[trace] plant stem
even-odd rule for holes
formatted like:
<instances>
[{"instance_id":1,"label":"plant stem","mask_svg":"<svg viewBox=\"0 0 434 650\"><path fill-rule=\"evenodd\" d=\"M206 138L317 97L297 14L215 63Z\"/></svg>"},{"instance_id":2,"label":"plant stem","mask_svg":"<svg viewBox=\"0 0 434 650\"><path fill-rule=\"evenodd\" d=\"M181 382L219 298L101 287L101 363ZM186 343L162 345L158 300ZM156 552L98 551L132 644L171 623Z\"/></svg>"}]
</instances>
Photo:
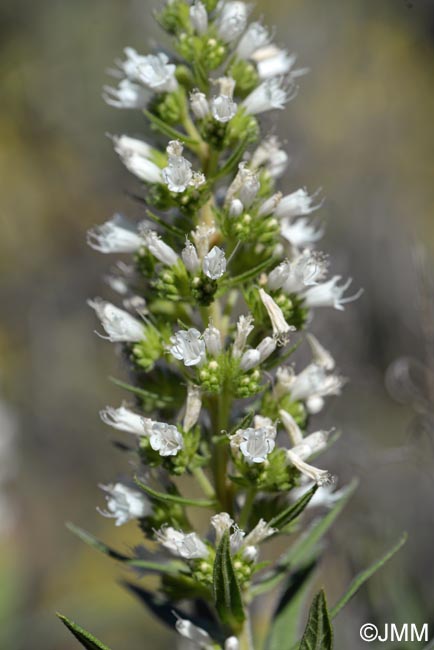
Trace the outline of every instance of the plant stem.
<instances>
[{"instance_id":1,"label":"plant stem","mask_svg":"<svg viewBox=\"0 0 434 650\"><path fill-rule=\"evenodd\" d=\"M249 520L252 508L256 494L256 491L254 487L248 489L246 496L246 500L240 514L239 526L242 529L246 528Z\"/></svg>"},{"instance_id":2,"label":"plant stem","mask_svg":"<svg viewBox=\"0 0 434 650\"><path fill-rule=\"evenodd\" d=\"M192 472L205 495L211 499L215 499L216 495L215 491L211 483L205 473L201 467L197 467L192 470Z\"/></svg>"},{"instance_id":3,"label":"plant stem","mask_svg":"<svg viewBox=\"0 0 434 650\"><path fill-rule=\"evenodd\" d=\"M248 610L246 607L246 620L239 639L240 643L240 650L254 650L253 640L250 615Z\"/></svg>"}]
</instances>

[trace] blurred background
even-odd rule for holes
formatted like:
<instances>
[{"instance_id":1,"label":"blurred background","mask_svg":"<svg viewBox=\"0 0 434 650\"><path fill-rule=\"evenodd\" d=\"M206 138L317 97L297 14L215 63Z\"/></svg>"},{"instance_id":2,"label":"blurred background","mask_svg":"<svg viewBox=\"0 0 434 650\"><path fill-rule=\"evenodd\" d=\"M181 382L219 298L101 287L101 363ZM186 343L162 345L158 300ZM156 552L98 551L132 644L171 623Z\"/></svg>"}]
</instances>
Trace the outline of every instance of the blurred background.
<instances>
[{"instance_id":1,"label":"blurred background","mask_svg":"<svg viewBox=\"0 0 434 650\"><path fill-rule=\"evenodd\" d=\"M97 410L124 397L107 377L122 377L122 365L111 346L93 336L94 320L85 299L108 292L102 279L111 262L85 246L85 231L118 210L140 217L140 210L125 197L125 190L135 186L113 153L106 133L142 133L141 115L107 108L100 97L106 70L127 44L144 53L158 36L151 14L158 0L2 0L0 8L1 87L0 118L0 299L2 307L0 347L0 648L19 650L73 650L78 645L54 617L54 611L62 611L118 650L172 649L174 638L153 622L118 583L122 569L82 544L64 528L68 519L123 548L140 540L133 525L118 530L94 511L103 502L97 483L106 483L128 469L128 461L109 444L110 435L99 420ZM328 228L323 247L332 253L334 271L354 277L354 287L365 287L365 295L343 313L321 311L313 327L336 356L342 373L352 379L342 399L329 402L324 419L345 433L322 463L339 475L341 484L357 474L361 487L329 536L321 578L333 603L354 574L390 546L404 529L410 533L409 543L336 620L337 648L363 649L358 628L365 622L429 622L434 635L434 566L432 560L434 525L434 427L432 322L434 227L434 0L327 0L258 0L256 12L276 27L276 41L299 53L299 62L312 70L302 81L298 98L268 124L284 138L293 161L285 182L285 190L322 188L327 199L321 214ZM412 648L414 644L372 644L371 648Z\"/></svg>"}]
</instances>

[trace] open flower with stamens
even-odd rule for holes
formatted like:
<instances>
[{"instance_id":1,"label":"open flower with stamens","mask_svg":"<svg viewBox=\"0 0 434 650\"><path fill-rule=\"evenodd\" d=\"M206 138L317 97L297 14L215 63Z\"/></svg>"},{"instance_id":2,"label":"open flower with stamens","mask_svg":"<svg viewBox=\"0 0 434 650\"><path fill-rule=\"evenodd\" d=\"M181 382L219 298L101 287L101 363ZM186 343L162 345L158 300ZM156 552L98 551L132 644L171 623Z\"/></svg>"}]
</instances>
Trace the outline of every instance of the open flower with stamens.
<instances>
[{"instance_id":1,"label":"open flower with stamens","mask_svg":"<svg viewBox=\"0 0 434 650\"><path fill-rule=\"evenodd\" d=\"M206 349L205 342L200 332L194 328L191 328L187 330L180 330L170 338L171 345L169 348L170 353L177 359L183 361L186 366L202 365L206 357Z\"/></svg>"},{"instance_id":2,"label":"open flower with stamens","mask_svg":"<svg viewBox=\"0 0 434 650\"><path fill-rule=\"evenodd\" d=\"M236 49L237 56L242 59L249 59L255 52L255 51L269 43L271 37L268 28L263 25L259 22L253 22L248 27L239 42Z\"/></svg>"},{"instance_id":3,"label":"open flower with stamens","mask_svg":"<svg viewBox=\"0 0 434 650\"><path fill-rule=\"evenodd\" d=\"M243 106L247 114L256 115L275 109L283 110L285 104L295 97L297 93L295 86L291 85L287 86L283 78L280 77L267 80L250 93L247 98L243 101Z\"/></svg>"},{"instance_id":4,"label":"open flower with stamens","mask_svg":"<svg viewBox=\"0 0 434 650\"><path fill-rule=\"evenodd\" d=\"M309 195L305 189L300 189L292 193L283 197L276 209L275 216L281 219L292 218L309 214L321 207L321 201L319 204L315 204L315 195Z\"/></svg>"},{"instance_id":5,"label":"open flower with stamens","mask_svg":"<svg viewBox=\"0 0 434 650\"><path fill-rule=\"evenodd\" d=\"M304 294L304 299L306 307L332 307L338 310L344 310L344 305L350 302L357 300L363 293L363 289L359 289L356 293L348 297L344 297L344 294L352 282L351 278L341 285L338 284L342 276L336 275L326 282L310 288Z\"/></svg>"},{"instance_id":6,"label":"open flower with stamens","mask_svg":"<svg viewBox=\"0 0 434 650\"><path fill-rule=\"evenodd\" d=\"M117 408L106 406L100 413L101 420L106 424L118 430L139 435L139 436L146 435L146 418L132 411L124 406Z\"/></svg>"},{"instance_id":7,"label":"open flower with stamens","mask_svg":"<svg viewBox=\"0 0 434 650\"><path fill-rule=\"evenodd\" d=\"M135 253L143 244L143 239L128 223L123 216L119 214L115 214L110 220L89 230L87 236L87 242L91 248L102 253Z\"/></svg>"},{"instance_id":8,"label":"open flower with stamens","mask_svg":"<svg viewBox=\"0 0 434 650\"><path fill-rule=\"evenodd\" d=\"M226 271L227 263L225 253L220 247L214 246L209 253L206 254L203 260L203 271L205 275L211 279L217 280L223 276Z\"/></svg>"},{"instance_id":9,"label":"open flower with stamens","mask_svg":"<svg viewBox=\"0 0 434 650\"><path fill-rule=\"evenodd\" d=\"M162 457L175 456L184 448L184 441L182 436L177 427L163 422L152 422L152 424L149 439L150 444L153 450L158 452Z\"/></svg>"},{"instance_id":10,"label":"open flower with stamens","mask_svg":"<svg viewBox=\"0 0 434 650\"><path fill-rule=\"evenodd\" d=\"M185 533L170 526L163 526L156 534L157 541L174 555L189 560L207 558L209 554L209 550L196 533Z\"/></svg>"},{"instance_id":11,"label":"open flower with stamens","mask_svg":"<svg viewBox=\"0 0 434 650\"><path fill-rule=\"evenodd\" d=\"M132 316L127 312L119 308L114 305L99 298L88 301L89 306L93 308L99 318L108 338L112 342L137 342L145 339L144 324Z\"/></svg>"},{"instance_id":12,"label":"open flower with stamens","mask_svg":"<svg viewBox=\"0 0 434 650\"><path fill-rule=\"evenodd\" d=\"M99 513L108 518L112 518L116 520L115 525L120 526L131 520L144 518L152 513L152 507L150 502L144 493L136 489L131 488L124 484L119 482L114 484L102 485L100 487L106 494L107 510L98 509Z\"/></svg>"},{"instance_id":13,"label":"open flower with stamens","mask_svg":"<svg viewBox=\"0 0 434 650\"><path fill-rule=\"evenodd\" d=\"M230 440L231 447L235 450L239 449L242 454L249 463L263 463L267 458L268 454L272 452L275 446L276 431L274 427L268 427L240 429L234 434Z\"/></svg>"},{"instance_id":14,"label":"open flower with stamens","mask_svg":"<svg viewBox=\"0 0 434 650\"><path fill-rule=\"evenodd\" d=\"M176 65L169 63L169 58L165 53L161 52L156 55L149 55L144 57L140 57L137 62L134 77L141 82L155 93L163 93L176 91L178 87L178 83L175 76L176 69Z\"/></svg>"},{"instance_id":15,"label":"open flower with stamens","mask_svg":"<svg viewBox=\"0 0 434 650\"><path fill-rule=\"evenodd\" d=\"M293 222L292 217L282 219L281 224L281 236L295 248L311 247L324 236L324 227L320 226L318 227L314 225L312 221L304 217L301 217Z\"/></svg>"},{"instance_id":16,"label":"open flower with stamens","mask_svg":"<svg viewBox=\"0 0 434 650\"><path fill-rule=\"evenodd\" d=\"M105 102L112 107L123 109L144 109L148 104L151 94L147 89L142 86L127 79L122 79L119 83L118 87L104 86L102 95Z\"/></svg>"},{"instance_id":17,"label":"open flower with stamens","mask_svg":"<svg viewBox=\"0 0 434 650\"><path fill-rule=\"evenodd\" d=\"M211 100L211 111L215 120L222 123L227 123L237 114L237 105L233 99L233 95L235 87L235 81L229 77L221 77L218 81L220 88L220 94Z\"/></svg>"}]
</instances>

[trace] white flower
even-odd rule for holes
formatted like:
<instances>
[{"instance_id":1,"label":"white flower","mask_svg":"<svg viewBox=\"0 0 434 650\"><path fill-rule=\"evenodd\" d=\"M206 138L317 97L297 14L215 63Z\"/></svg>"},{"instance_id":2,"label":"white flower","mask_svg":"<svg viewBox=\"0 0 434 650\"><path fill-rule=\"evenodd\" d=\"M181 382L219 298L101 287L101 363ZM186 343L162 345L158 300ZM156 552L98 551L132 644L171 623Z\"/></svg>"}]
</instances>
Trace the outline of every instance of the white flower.
<instances>
[{"instance_id":1,"label":"white flower","mask_svg":"<svg viewBox=\"0 0 434 650\"><path fill-rule=\"evenodd\" d=\"M300 292L313 285L317 285L319 281L325 277L328 267L328 261L326 257L320 253L310 251L307 248L292 261L287 260L283 262L270 273L268 279L268 285L272 291L282 288L284 292L288 294Z\"/></svg>"},{"instance_id":2,"label":"white flower","mask_svg":"<svg viewBox=\"0 0 434 650\"><path fill-rule=\"evenodd\" d=\"M200 266L200 262L198 256L195 246L186 238L186 244L181 254L182 259L187 270L191 273L195 273L199 270Z\"/></svg>"},{"instance_id":3,"label":"white flower","mask_svg":"<svg viewBox=\"0 0 434 650\"><path fill-rule=\"evenodd\" d=\"M322 390L327 379L327 375L324 368L315 364L310 364L300 373L294 376L291 388L291 399L295 401L300 400L304 400L313 395L321 394Z\"/></svg>"},{"instance_id":4,"label":"white flower","mask_svg":"<svg viewBox=\"0 0 434 650\"><path fill-rule=\"evenodd\" d=\"M170 141L167 147L168 161L168 166L162 170L163 179L170 191L177 193L181 193L185 191L188 186L199 187L205 182L205 176L201 173L197 173L192 171L190 162L182 156L183 146L179 141Z\"/></svg>"},{"instance_id":5,"label":"white flower","mask_svg":"<svg viewBox=\"0 0 434 650\"><path fill-rule=\"evenodd\" d=\"M144 245L155 258L165 265L170 267L175 265L178 260L178 256L175 251L160 238L154 230L144 230L143 237Z\"/></svg>"},{"instance_id":6,"label":"white flower","mask_svg":"<svg viewBox=\"0 0 434 650\"><path fill-rule=\"evenodd\" d=\"M236 115L237 111L237 105L232 98L224 95L220 95L215 97L211 99L211 111L213 116L215 120L221 123L227 123Z\"/></svg>"},{"instance_id":7,"label":"white flower","mask_svg":"<svg viewBox=\"0 0 434 650\"><path fill-rule=\"evenodd\" d=\"M242 202L238 199L234 199L230 202L229 209L229 215L231 218L235 218L240 216L242 215L244 211L244 207Z\"/></svg>"},{"instance_id":8,"label":"white flower","mask_svg":"<svg viewBox=\"0 0 434 650\"><path fill-rule=\"evenodd\" d=\"M274 213L274 212L282 197L282 193L278 192L265 201L260 207L258 211L258 217L268 216Z\"/></svg>"},{"instance_id":9,"label":"white flower","mask_svg":"<svg viewBox=\"0 0 434 650\"><path fill-rule=\"evenodd\" d=\"M277 346L276 338L272 337L265 337L259 344L256 349L249 349L242 355L240 363L240 369L246 372L254 368L259 365L269 357L275 350Z\"/></svg>"},{"instance_id":10,"label":"white flower","mask_svg":"<svg viewBox=\"0 0 434 650\"><path fill-rule=\"evenodd\" d=\"M248 114L256 115L274 109L283 109L286 103L295 97L296 91L293 86L286 87L283 78L273 78L262 83L254 90L250 93L243 103L244 108Z\"/></svg>"},{"instance_id":11,"label":"white flower","mask_svg":"<svg viewBox=\"0 0 434 650\"><path fill-rule=\"evenodd\" d=\"M190 621L186 619L178 618L175 625L177 631L181 636L190 640L198 647L205 650L211 650L215 645L208 633L203 629L195 625Z\"/></svg>"},{"instance_id":12,"label":"white flower","mask_svg":"<svg viewBox=\"0 0 434 650\"><path fill-rule=\"evenodd\" d=\"M187 398L183 423L183 429L187 432L191 430L196 424L198 422L202 406L201 391L199 387L189 383L188 387Z\"/></svg>"},{"instance_id":13,"label":"white flower","mask_svg":"<svg viewBox=\"0 0 434 650\"><path fill-rule=\"evenodd\" d=\"M159 452L160 456L164 457L171 456L175 456L184 446L183 438L176 426L160 422L153 422L150 437L150 444L153 450Z\"/></svg>"},{"instance_id":14,"label":"white flower","mask_svg":"<svg viewBox=\"0 0 434 650\"><path fill-rule=\"evenodd\" d=\"M254 328L253 322L253 318L249 313L247 316L241 315L238 320L237 325L237 334L236 334L233 346L232 355L235 358L240 358L243 351L245 347L248 336L252 332Z\"/></svg>"},{"instance_id":15,"label":"white flower","mask_svg":"<svg viewBox=\"0 0 434 650\"><path fill-rule=\"evenodd\" d=\"M203 271L206 276L210 278L215 280L221 278L226 271L226 266L227 264L226 260L225 253L220 247L214 246L208 254L204 256L203 263Z\"/></svg>"},{"instance_id":16,"label":"white flower","mask_svg":"<svg viewBox=\"0 0 434 650\"><path fill-rule=\"evenodd\" d=\"M360 289L357 293L352 296L344 298L343 295L352 282L351 277L347 282L340 286L338 284L342 277L338 275L326 282L310 288L304 294L304 299L306 307L333 307L338 310L344 310L344 305L357 299L362 295L364 289Z\"/></svg>"},{"instance_id":17,"label":"white flower","mask_svg":"<svg viewBox=\"0 0 434 650\"><path fill-rule=\"evenodd\" d=\"M314 204L315 195L310 196L305 189L300 189L292 193L283 197L276 209L275 216L282 219L287 218L291 218L303 215L307 215L321 207L321 203L317 204Z\"/></svg>"},{"instance_id":18,"label":"white flower","mask_svg":"<svg viewBox=\"0 0 434 650\"><path fill-rule=\"evenodd\" d=\"M216 533L215 546L217 547L226 531L230 530L234 523L234 521L227 512L222 512L211 517L211 523Z\"/></svg>"},{"instance_id":19,"label":"white flower","mask_svg":"<svg viewBox=\"0 0 434 650\"><path fill-rule=\"evenodd\" d=\"M116 64L129 80L136 81L140 81L139 74L139 65L146 65L148 58L147 56L140 55L135 49L130 47L125 47L124 52L126 57L125 61L116 60ZM116 76L117 72L112 73Z\"/></svg>"},{"instance_id":20,"label":"white flower","mask_svg":"<svg viewBox=\"0 0 434 650\"><path fill-rule=\"evenodd\" d=\"M150 145L140 140L126 136L114 136L113 139L115 146L115 150L119 155L128 170L142 180L149 183L162 183L162 173L160 167L151 159L154 151Z\"/></svg>"},{"instance_id":21,"label":"white flower","mask_svg":"<svg viewBox=\"0 0 434 650\"><path fill-rule=\"evenodd\" d=\"M150 94L149 91L138 84L134 83L128 79L122 79L119 83L118 87L114 88L109 86L104 86L103 91L103 99L107 104L116 108L127 109L141 109L145 108L150 98Z\"/></svg>"},{"instance_id":22,"label":"white flower","mask_svg":"<svg viewBox=\"0 0 434 650\"><path fill-rule=\"evenodd\" d=\"M230 548L231 556L239 552L243 546L245 536L245 532L240 529L238 525L234 524L234 532L230 536Z\"/></svg>"},{"instance_id":23,"label":"white flower","mask_svg":"<svg viewBox=\"0 0 434 650\"><path fill-rule=\"evenodd\" d=\"M204 119L209 113L210 108L205 94L196 89L191 92L190 97L190 104L192 111L194 115L197 119Z\"/></svg>"},{"instance_id":24,"label":"white flower","mask_svg":"<svg viewBox=\"0 0 434 650\"><path fill-rule=\"evenodd\" d=\"M184 330L179 331L169 339L172 344L169 350L176 359L184 361L185 366L201 365L205 361L206 352L205 343L199 331L195 328L191 328L186 331Z\"/></svg>"},{"instance_id":25,"label":"white flower","mask_svg":"<svg viewBox=\"0 0 434 650\"><path fill-rule=\"evenodd\" d=\"M196 533L192 533L186 534L169 526L165 526L156 532L157 540L168 550L175 555L189 560L205 558L209 555L209 550Z\"/></svg>"},{"instance_id":26,"label":"white flower","mask_svg":"<svg viewBox=\"0 0 434 650\"><path fill-rule=\"evenodd\" d=\"M289 325L285 319L281 309L270 295L268 294L261 288L259 291L260 298L268 314L272 324L273 330L273 335L278 342L285 343L288 341L290 332L295 330L295 327Z\"/></svg>"},{"instance_id":27,"label":"white flower","mask_svg":"<svg viewBox=\"0 0 434 650\"><path fill-rule=\"evenodd\" d=\"M239 164L239 170L236 176L228 190L226 197L226 204L230 206L235 196L240 200L244 208L248 208L253 203L260 188L260 183L257 174L253 171L247 168L246 163L244 162Z\"/></svg>"},{"instance_id":28,"label":"white flower","mask_svg":"<svg viewBox=\"0 0 434 650\"><path fill-rule=\"evenodd\" d=\"M99 226L97 226L87 232L87 243L92 248L102 253L133 253L137 251L143 243L142 239L138 233L128 227L125 219L120 214L115 214L112 219Z\"/></svg>"},{"instance_id":29,"label":"white flower","mask_svg":"<svg viewBox=\"0 0 434 650\"><path fill-rule=\"evenodd\" d=\"M109 303L98 298L92 301L88 301L89 306L93 308L99 318L108 338L112 342L137 342L144 339L144 328L143 323L138 320L125 311Z\"/></svg>"},{"instance_id":30,"label":"white flower","mask_svg":"<svg viewBox=\"0 0 434 650\"><path fill-rule=\"evenodd\" d=\"M215 228L205 223L200 223L192 233L192 237L195 243L199 257L203 259L208 252L210 248L210 244L216 232Z\"/></svg>"},{"instance_id":31,"label":"white flower","mask_svg":"<svg viewBox=\"0 0 434 650\"><path fill-rule=\"evenodd\" d=\"M258 74L261 80L264 80L278 76L284 76L288 74L296 61L296 56L293 54L290 56L286 50L277 49L273 55L258 61L257 66Z\"/></svg>"},{"instance_id":32,"label":"white flower","mask_svg":"<svg viewBox=\"0 0 434 650\"><path fill-rule=\"evenodd\" d=\"M249 7L246 3L239 1L230 1L224 3L222 9L218 22L218 36L224 41L228 43L235 41L245 30L247 23Z\"/></svg>"},{"instance_id":33,"label":"white flower","mask_svg":"<svg viewBox=\"0 0 434 650\"><path fill-rule=\"evenodd\" d=\"M204 331L203 336L208 354L214 357L218 356L222 350L222 346L221 335L220 331L216 328L210 323L207 329Z\"/></svg>"},{"instance_id":34,"label":"white flower","mask_svg":"<svg viewBox=\"0 0 434 650\"><path fill-rule=\"evenodd\" d=\"M312 352L313 359L315 363L319 366L324 368L329 371L332 371L335 367L335 361L330 352L325 349L314 335L308 333L306 337Z\"/></svg>"},{"instance_id":35,"label":"white flower","mask_svg":"<svg viewBox=\"0 0 434 650\"><path fill-rule=\"evenodd\" d=\"M276 433L274 428L266 427L260 428L253 428L241 429L237 431L230 441L233 448L239 448L241 452L248 462L257 463L264 463L268 455L272 452L275 446L275 439Z\"/></svg>"},{"instance_id":36,"label":"white flower","mask_svg":"<svg viewBox=\"0 0 434 650\"><path fill-rule=\"evenodd\" d=\"M302 441L292 448L293 453L303 460L306 460L312 456L325 450L329 438L330 432L321 430L310 434L308 436L304 437Z\"/></svg>"},{"instance_id":37,"label":"white flower","mask_svg":"<svg viewBox=\"0 0 434 650\"><path fill-rule=\"evenodd\" d=\"M200 0L196 0L190 8L190 18L193 28L199 35L203 35L207 32L208 28L208 16L207 11L204 5Z\"/></svg>"},{"instance_id":38,"label":"white flower","mask_svg":"<svg viewBox=\"0 0 434 650\"><path fill-rule=\"evenodd\" d=\"M231 636L226 639L224 647L224 650L238 650L240 649L240 645L238 640L235 636Z\"/></svg>"},{"instance_id":39,"label":"white flower","mask_svg":"<svg viewBox=\"0 0 434 650\"><path fill-rule=\"evenodd\" d=\"M107 511L97 509L103 516L116 519L115 525L120 526L133 519L139 519L150 515L152 511L151 504L145 495L141 492L135 489L130 488L122 483L103 485L99 486L107 493L106 497L107 503Z\"/></svg>"},{"instance_id":40,"label":"white flower","mask_svg":"<svg viewBox=\"0 0 434 650\"><path fill-rule=\"evenodd\" d=\"M270 40L270 35L268 29L258 22L253 22L248 27L238 44L236 51L239 58L244 59L249 59L256 50L266 45Z\"/></svg>"},{"instance_id":41,"label":"white flower","mask_svg":"<svg viewBox=\"0 0 434 650\"><path fill-rule=\"evenodd\" d=\"M289 158L287 152L282 149L279 140L274 136L270 136L264 140L254 152L250 164L255 169L264 165L266 169L271 177L277 179L282 175L288 166Z\"/></svg>"},{"instance_id":42,"label":"white flower","mask_svg":"<svg viewBox=\"0 0 434 650\"><path fill-rule=\"evenodd\" d=\"M334 481L334 477L326 470L322 470L310 465L304 461L292 450L286 450L287 459L290 464L295 466L300 472L312 480L320 486L330 485Z\"/></svg>"},{"instance_id":43,"label":"white flower","mask_svg":"<svg viewBox=\"0 0 434 650\"><path fill-rule=\"evenodd\" d=\"M116 408L108 406L100 412L100 417L104 423L118 430L143 436L146 435L145 424L145 418L123 406Z\"/></svg>"},{"instance_id":44,"label":"white flower","mask_svg":"<svg viewBox=\"0 0 434 650\"><path fill-rule=\"evenodd\" d=\"M278 531L270 526L264 519L260 519L259 521L249 534L246 537L244 541L245 546L256 546Z\"/></svg>"},{"instance_id":45,"label":"white flower","mask_svg":"<svg viewBox=\"0 0 434 650\"><path fill-rule=\"evenodd\" d=\"M281 221L281 234L283 238L287 240L290 244L296 248L300 248L313 245L323 237L324 233L324 229L322 226L317 227L305 217L302 217L293 222L291 218L286 218Z\"/></svg>"},{"instance_id":46,"label":"white flower","mask_svg":"<svg viewBox=\"0 0 434 650\"><path fill-rule=\"evenodd\" d=\"M177 90L178 84L175 77L176 65L170 64L168 56L164 53L159 53L156 55L150 55L143 57L137 62L135 75L137 79L152 90L157 93L173 92Z\"/></svg>"},{"instance_id":47,"label":"white flower","mask_svg":"<svg viewBox=\"0 0 434 650\"><path fill-rule=\"evenodd\" d=\"M278 411L283 424L289 435L293 446L303 443L303 435L298 425L291 414L286 411L282 409Z\"/></svg>"}]
</instances>

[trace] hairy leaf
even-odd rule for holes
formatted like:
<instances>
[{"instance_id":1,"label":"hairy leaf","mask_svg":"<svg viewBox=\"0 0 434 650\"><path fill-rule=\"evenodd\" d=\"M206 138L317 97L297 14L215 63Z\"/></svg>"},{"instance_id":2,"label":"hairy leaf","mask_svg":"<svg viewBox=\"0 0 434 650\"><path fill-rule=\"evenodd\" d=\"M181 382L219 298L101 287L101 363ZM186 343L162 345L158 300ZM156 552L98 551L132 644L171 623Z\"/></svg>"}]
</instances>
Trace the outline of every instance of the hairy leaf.
<instances>
[{"instance_id":1,"label":"hairy leaf","mask_svg":"<svg viewBox=\"0 0 434 650\"><path fill-rule=\"evenodd\" d=\"M227 530L221 540L216 552L214 567L213 583L215 606L223 623L230 625L234 623L242 623L245 619L245 615L240 588L235 574L230 551L230 544L229 533Z\"/></svg>"},{"instance_id":2,"label":"hairy leaf","mask_svg":"<svg viewBox=\"0 0 434 650\"><path fill-rule=\"evenodd\" d=\"M318 489L318 485L315 485L309 490L299 499L277 515L269 522L269 526L273 528L282 529L295 519L303 512Z\"/></svg>"},{"instance_id":3,"label":"hairy leaf","mask_svg":"<svg viewBox=\"0 0 434 650\"><path fill-rule=\"evenodd\" d=\"M150 496L155 499L164 502L176 503L181 505L201 507L209 508L215 506L215 500L209 499L192 499L169 493L161 493L153 489L142 482L135 476L135 483Z\"/></svg>"},{"instance_id":4,"label":"hairy leaf","mask_svg":"<svg viewBox=\"0 0 434 650\"><path fill-rule=\"evenodd\" d=\"M351 583L347 591L330 611L331 618L334 618L356 593L364 583L397 553L406 542L408 534L404 533L395 545L383 556L368 568L357 575Z\"/></svg>"},{"instance_id":5,"label":"hairy leaf","mask_svg":"<svg viewBox=\"0 0 434 650\"><path fill-rule=\"evenodd\" d=\"M57 614L58 617L71 632L74 636L81 644L85 648L88 650L110 650L110 648L97 639L91 634L66 617L60 614Z\"/></svg>"},{"instance_id":6,"label":"hairy leaf","mask_svg":"<svg viewBox=\"0 0 434 650\"><path fill-rule=\"evenodd\" d=\"M322 589L315 597L312 603L309 613L308 620L304 634L298 650L332 650L333 646L333 632L327 607L324 591Z\"/></svg>"}]
</instances>

